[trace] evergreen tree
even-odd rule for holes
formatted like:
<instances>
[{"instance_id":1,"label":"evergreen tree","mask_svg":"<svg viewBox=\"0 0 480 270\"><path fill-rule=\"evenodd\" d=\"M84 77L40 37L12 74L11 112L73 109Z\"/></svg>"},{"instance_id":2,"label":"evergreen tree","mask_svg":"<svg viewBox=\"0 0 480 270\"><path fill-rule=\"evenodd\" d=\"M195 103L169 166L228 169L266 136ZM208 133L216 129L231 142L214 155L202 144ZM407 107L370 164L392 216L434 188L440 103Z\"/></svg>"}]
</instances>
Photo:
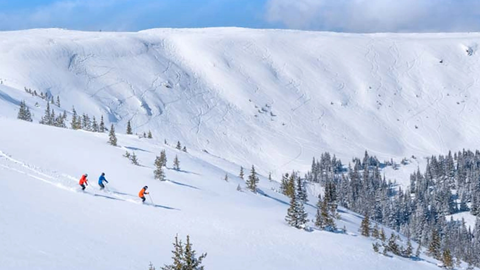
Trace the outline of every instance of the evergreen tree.
<instances>
[{"instance_id":1,"label":"evergreen tree","mask_svg":"<svg viewBox=\"0 0 480 270\"><path fill-rule=\"evenodd\" d=\"M187 149L185 145L182 150L183 152L187 152Z\"/></svg>"},{"instance_id":2,"label":"evergreen tree","mask_svg":"<svg viewBox=\"0 0 480 270\"><path fill-rule=\"evenodd\" d=\"M453 259L451 255L451 253L449 249L445 249L443 252L442 257L443 266L447 269L453 269Z\"/></svg>"},{"instance_id":3,"label":"evergreen tree","mask_svg":"<svg viewBox=\"0 0 480 270\"><path fill-rule=\"evenodd\" d=\"M115 134L115 130L113 124L112 124L110 129L109 136L109 143L114 146L117 146L117 139Z\"/></svg>"},{"instance_id":4,"label":"evergreen tree","mask_svg":"<svg viewBox=\"0 0 480 270\"><path fill-rule=\"evenodd\" d=\"M83 130L87 131L91 131L92 130L90 118L87 114L83 114L82 117L82 123L81 125Z\"/></svg>"},{"instance_id":5,"label":"evergreen tree","mask_svg":"<svg viewBox=\"0 0 480 270\"><path fill-rule=\"evenodd\" d=\"M204 270L204 266L201 265L207 254L205 253L200 256L197 259L196 252L193 248L188 235L187 236L187 241L185 246L180 239L180 242L177 235L175 238L174 249L172 252L173 254L172 260L173 258L173 264L162 267L162 270Z\"/></svg>"},{"instance_id":6,"label":"evergreen tree","mask_svg":"<svg viewBox=\"0 0 480 270\"><path fill-rule=\"evenodd\" d=\"M376 238L374 239L379 239L379 236L378 223L375 223L375 224L372 230L372 237Z\"/></svg>"},{"instance_id":7,"label":"evergreen tree","mask_svg":"<svg viewBox=\"0 0 480 270\"><path fill-rule=\"evenodd\" d=\"M246 185L249 190L255 193L257 192L257 185L259 181L259 179L257 176L257 174L253 165L252 166L251 173L247 181L246 180Z\"/></svg>"},{"instance_id":8,"label":"evergreen tree","mask_svg":"<svg viewBox=\"0 0 480 270\"><path fill-rule=\"evenodd\" d=\"M99 130L98 124L96 120L95 116L93 116L92 121L91 130L94 132L98 132Z\"/></svg>"},{"instance_id":9,"label":"evergreen tree","mask_svg":"<svg viewBox=\"0 0 480 270\"><path fill-rule=\"evenodd\" d=\"M148 134L148 138L151 139L153 138L151 131L149 129Z\"/></svg>"},{"instance_id":10,"label":"evergreen tree","mask_svg":"<svg viewBox=\"0 0 480 270\"><path fill-rule=\"evenodd\" d=\"M228 182L228 174L225 174L224 180L227 182Z\"/></svg>"},{"instance_id":11,"label":"evergreen tree","mask_svg":"<svg viewBox=\"0 0 480 270\"><path fill-rule=\"evenodd\" d=\"M324 218L322 214L322 209L323 203L320 193L318 196L318 201L316 205L317 209L316 213L315 226L316 226L321 229L324 229L325 227L325 222Z\"/></svg>"},{"instance_id":12,"label":"evergreen tree","mask_svg":"<svg viewBox=\"0 0 480 270\"><path fill-rule=\"evenodd\" d=\"M130 158L130 159L132 163L133 164L138 166L140 165L136 155L135 152L133 152Z\"/></svg>"},{"instance_id":13,"label":"evergreen tree","mask_svg":"<svg viewBox=\"0 0 480 270\"><path fill-rule=\"evenodd\" d=\"M410 238L408 238L407 243L407 247L403 252L403 256L409 258L413 255L413 248L411 243Z\"/></svg>"},{"instance_id":14,"label":"evergreen tree","mask_svg":"<svg viewBox=\"0 0 480 270\"><path fill-rule=\"evenodd\" d=\"M133 134L132 131L131 123L130 120L127 122L127 125L126 134L130 135Z\"/></svg>"},{"instance_id":15,"label":"evergreen tree","mask_svg":"<svg viewBox=\"0 0 480 270\"><path fill-rule=\"evenodd\" d=\"M367 213L361 223L361 235L368 237L370 236L370 221L368 213Z\"/></svg>"},{"instance_id":16,"label":"evergreen tree","mask_svg":"<svg viewBox=\"0 0 480 270\"><path fill-rule=\"evenodd\" d=\"M302 201L304 204L307 203L308 200L307 195L308 197L307 193L305 183L300 177L297 177L297 194L298 199Z\"/></svg>"},{"instance_id":17,"label":"evergreen tree","mask_svg":"<svg viewBox=\"0 0 480 270\"><path fill-rule=\"evenodd\" d=\"M238 184L237 188L238 189L236 190L241 192L242 190L241 186L239 185L241 184Z\"/></svg>"},{"instance_id":18,"label":"evergreen tree","mask_svg":"<svg viewBox=\"0 0 480 270\"><path fill-rule=\"evenodd\" d=\"M377 243L372 243L373 248L374 252L378 253L379 251L379 244Z\"/></svg>"},{"instance_id":19,"label":"evergreen tree","mask_svg":"<svg viewBox=\"0 0 480 270\"><path fill-rule=\"evenodd\" d=\"M130 160L131 155L127 150L126 152L123 156Z\"/></svg>"},{"instance_id":20,"label":"evergreen tree","mask_svg":"<svg viewBox=\"0 0 480 270\"><path fill-rule=\"evenodd\" d=\"M394 233L392 233L388 241L388 250L392 252L392 253L396 255L401 255L399 245L396 243L397 237Z\"/></svg>"},{"instance_id":21,"label":"evergreen tree","mask_svg":"<svg viewBox=\"0 0 480 270\"><path fill-rule=\"evenodd\" d=\"M273 182L271 172L269 172L268 179L271 183L272 180Z\"/></svg>"},{"instance_id":22,"label":"evergreen tree","mask_svg":"<svg viewBox=\"0 0 480 270\"><path fill-rule=\"evenodd\" d=\"M428 250L429 254L435 258L439 260L441 260L441 243L440 236L437 230L435 228L432 232L432 233Z\"/></svg>"},{"instance_id":23,"label":"evergreen tree","mask_svg":"<svg viewBox=\"0 0 480 270\"><path fill-rule=\"evenodd\" d=\"M165 166L166 168L167 162L167 158L165 150L162 150L160 154L160 158L161 166Z\"/></svg>"},{"instance_id":24,"label":"evergreen tree","mask_svg":"<svg viewBox=\"0 0 480 270\"><path fill-rule=\"evenodd\" d=\"M386 241L386 236L383 228L381 228L379 235L381 241L384 242Z\"/></svg>"},{"instance_id":25,"label":"evergreen tree","mask_svg":"<svg viewBox=\"0 0 480 270\"><path fill-rule=\"evenodd\" d=\"M57 96L56 105L57 107L61 107L60 98L61 97Z\"/></svg>"},{"instance_id":26,"label":"evergreen tree","mask_svg":"<svg viewBox=\"0 0 480 270\"><path fill-rule=\"evenodd\" d=\"M415 255L416 258L420 258L421 252L421 242L419 242L419 243L416 250Z\"/></svg>"},{"instance_id":27,"label":"evergreen tree","mask_svg":"<svg viewBox=\"0 0 480 270\"><path fill-rule=\"evenodd\" d=\"M174 170L180 171L180 164L177 154L174 159L174 161L173 166Z\"/></svg>"},{"instance_id":28,"label":"evergreen tree","mask_svg":"<svg viewBox=\"0 0 480 270\"><path fill-rule=\"evenodd\" d=\"M47 104L44 115L40 121L40 124L49 125L53 125L53 120L51 115L50 104L48 101Z\"/></svg>"},{"instance_id":29,"label":"evergreen tree","mask_svg":"<svg viewBox=\"0 0 480 270\"><path fill-rule=\"evenodd\" d=\"M99 126L99 132L104 133L105 131L105 125L103 117L103 116L102 114L101 119Z\"/></svg>"},{"instance_id":30,"label":"evergreen tree","mask_svg":"<svg viewBox=\"0 0 480 270\"><path fill-rule=\"evenodd\" d=\"M239 176L243 181L244 179L244 170L242 166L241 165Z\"/></svg>"},{"instance_id":31,"label":"evergreen tree","mask_svg":"<svg viewBox=\"0 0 480 270\"><path fill-rule=\"evenodd\" d=\"M20 104L20 108L18 113L17 118L22 120L32 122L31 112L30 111L28 107L25 102L26 101L21 101Z\"/></svg>"},{"instance_id":32,"label":"evergreen tree","mask_svg":"<svg viewBox=\"0 0 480 270\"><path fill-rule=\"evenodd\" d=\"M294 228L300 229L306 224L307 220L307 213L305 212L303 203L299 199L298 201L297 197L295 193L294 194L291 198L290 202L290 206L287 211L287 214L285 218L286 222L291 226L296 227Z\"/></svg>"},{"instance_id":33,"label":"evergreen tree","mask_svg":"<svg viewBox=\"0 0 480 270\"><path fill-rule=\"evenodd\" d=\"M77 114L77 113L74 107L72 107L72 113L71 128L75 130L80 129L81 127L81 120Z\"/></svg>"},{"instance_id":34,"label":"evergreen tree","mask_svg":"<svg viewBox=\"0 0 480 270\"><path fill-rule=\"evenodd\" d=\"M182 149L181 144L178 140L177 142L176 149L179 150L181 150Z\"/></svg>"},{"instance_id":35,"label":"evergreen tree","mask_svg":"<svg viewBox=\"0 0 480 270\"><path fill-rule=\"evenodd\" d=\"M154 163L155 167L154 174L154 178L160 180L160 181L164 181L165 179L165 174L163 170L163 162L161 156L157 156Z\"/></svg>"}]
</instances>

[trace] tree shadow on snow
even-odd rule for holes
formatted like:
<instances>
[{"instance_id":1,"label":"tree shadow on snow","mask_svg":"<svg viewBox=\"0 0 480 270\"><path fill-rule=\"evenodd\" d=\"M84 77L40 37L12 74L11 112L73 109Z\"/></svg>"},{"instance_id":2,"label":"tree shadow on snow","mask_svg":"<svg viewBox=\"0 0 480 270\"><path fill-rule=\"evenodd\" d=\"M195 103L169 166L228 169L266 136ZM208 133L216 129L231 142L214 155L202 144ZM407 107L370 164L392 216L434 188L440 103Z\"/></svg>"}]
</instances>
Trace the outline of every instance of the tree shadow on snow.
<instances>
[{"instance_id":1,"label":"tree shadow on snow","mask_svg":"<svg viewBox=\"0 0 480 270\"><path fill-rule=\"evenodd\" d=\"M175 170L174 168L166 167L168 170L172 170L183 173L189 174L200 175L200 174L194 172L182 170Z\"/></svg>"},{"instance_id":2,"label":"tree shadow on snow","mask_svg":"<svg viewBox=\"0 0 480 270\"><path fill-rule=\"evenodd\" d=\"M117 198L105 195L97 194L93 194L93 196L100 197L108 199L120 201L124 201L124 200Z\"/></svg>"},{"instance_id":3,"label":"tree shadow on snow","mask_svg":"<svg viewBox=\"0 0 480 270\"><path fill-rule=\"evenodd\" d=\"M198 190L200 190L200 189L194 186L178 182L172 180L168 180L168 178L166 181L180 186L184 186L190 188Z\"/></svg>"},{"instance_id":4,"label":"tree shadow on snow","mask_svg":"<svg viewBox=\"0 0 480 270\"><path fill-rule=\"evenodd\" d=\"M289 205L289 203L274 197L270 196L260 189L257 189L257 193L259 193L259 194L264 196L268 198L276 201L286 205Z\"/></svg>"},{"instance_id":5,"label":"tree shadow on snow","mask_svg":"<svg viewBox=\"0 0 480 270\"><path fill-rule=\"evenodd\" d=\"M139 148L129 146L125 146L125 148L133 151L139 151L144 152L151 153L150 151Z\"/></svg>"},{"instance_id":6,"label":"tree shadow on snow","mask_svg":"<svg viewBox=\"0 0 480 270\"><path fill-rule=\"evenodd\" d=\"M175 210L179 211L180 209L175 208L161 205L156 204L152 204L149 203L145 205L151 206L156 208L160 208L170 210Z\"/></svg>"}]
</instances>

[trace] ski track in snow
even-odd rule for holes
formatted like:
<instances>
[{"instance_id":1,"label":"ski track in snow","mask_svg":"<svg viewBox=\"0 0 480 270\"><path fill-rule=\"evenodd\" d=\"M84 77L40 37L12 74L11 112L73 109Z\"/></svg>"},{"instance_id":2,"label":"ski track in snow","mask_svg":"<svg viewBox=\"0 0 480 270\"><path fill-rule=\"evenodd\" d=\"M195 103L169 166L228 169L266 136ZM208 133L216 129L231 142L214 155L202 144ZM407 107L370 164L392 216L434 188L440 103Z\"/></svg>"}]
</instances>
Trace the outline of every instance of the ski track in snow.
<instances>
[{"instance_id":1,"label":"ski track in snow","mask_svg":"<svg viewBox=\"0 0 480 270\"><path fill-rule=\"evenodd\" d=\"M102 198L137 204L142 205L141 200L136 196L111 190L109 190L108 185L103 191L93 187L91 182L83 192L78 184L79 179L67 174L54 171L49 171L17 160L0 150L0 156L2 163L0 163L0 167L23 174L31 178L44 182L57 188L71 192L75 192ZM155 207L171 210L176 210L178 209L146 202L145 205Z\"/></svg>"}]
</instances>

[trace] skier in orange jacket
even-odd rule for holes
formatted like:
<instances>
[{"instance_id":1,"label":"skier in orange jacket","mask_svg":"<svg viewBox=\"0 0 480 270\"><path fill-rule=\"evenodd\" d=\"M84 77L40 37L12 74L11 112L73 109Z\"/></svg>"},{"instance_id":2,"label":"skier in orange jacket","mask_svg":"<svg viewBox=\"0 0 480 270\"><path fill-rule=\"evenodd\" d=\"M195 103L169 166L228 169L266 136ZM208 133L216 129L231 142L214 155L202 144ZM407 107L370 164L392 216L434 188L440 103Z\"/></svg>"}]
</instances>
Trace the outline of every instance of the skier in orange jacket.
<instances>
[{"instance_id":1,"label":"skier in orange jacket","mask_svg":"<svg viewBox=\"0 0 480 270\"><path fill-rule=\"evenodd\" d=\"M87 185L88 187L88 178L87 180L88 174L84 173L86 174L82 175L81 180L80 178L79 184L82 188L82 191L84 191L86 187Z\"/></svg>"},{"instance_id":2,"label":"skier in orange jacket","mask_svg":"<svg viewBox=\"0 0 480 270\"><path fill-rule=\"evenodd\" d=\"M146 191L148 188L148 186L144 186L140 191L138 195L140 195L138 196L142 199L142 203L144 203L146 199L145 196L145 194L150 194Z\"/></svg>"}]
</instances>

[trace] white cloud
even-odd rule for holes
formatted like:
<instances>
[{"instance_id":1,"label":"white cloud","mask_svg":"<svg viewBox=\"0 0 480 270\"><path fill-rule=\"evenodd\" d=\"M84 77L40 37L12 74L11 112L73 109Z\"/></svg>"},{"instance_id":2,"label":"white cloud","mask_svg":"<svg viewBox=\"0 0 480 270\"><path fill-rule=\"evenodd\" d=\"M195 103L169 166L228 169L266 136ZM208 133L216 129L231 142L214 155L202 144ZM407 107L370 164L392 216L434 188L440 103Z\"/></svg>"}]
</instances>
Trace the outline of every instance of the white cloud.
<instances>
[{"instance_id":1,"label":"white cloud","mask_svg":"<svg viewBox=\"0 0 480 270\"><path fill-rule=\"evenodd\" d=\"M422 32L461 31L480 31L480 0L475 0L268 0L266 4L266 21L282 25L288 28L299 29L356 32Z\"/></svg>"}]
</instances>

